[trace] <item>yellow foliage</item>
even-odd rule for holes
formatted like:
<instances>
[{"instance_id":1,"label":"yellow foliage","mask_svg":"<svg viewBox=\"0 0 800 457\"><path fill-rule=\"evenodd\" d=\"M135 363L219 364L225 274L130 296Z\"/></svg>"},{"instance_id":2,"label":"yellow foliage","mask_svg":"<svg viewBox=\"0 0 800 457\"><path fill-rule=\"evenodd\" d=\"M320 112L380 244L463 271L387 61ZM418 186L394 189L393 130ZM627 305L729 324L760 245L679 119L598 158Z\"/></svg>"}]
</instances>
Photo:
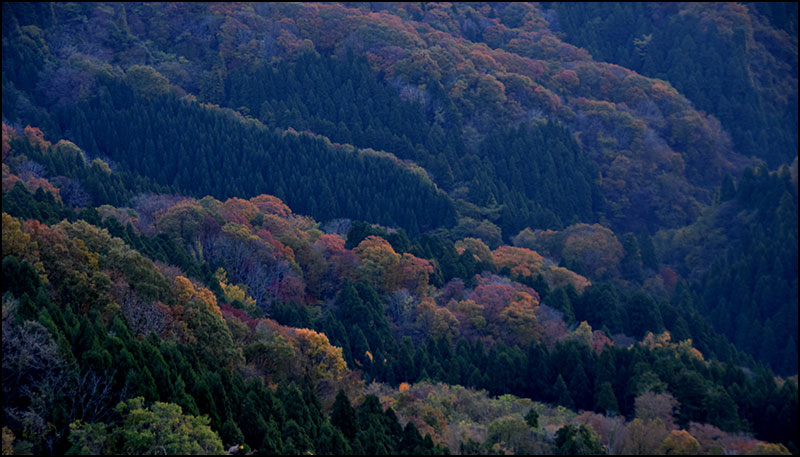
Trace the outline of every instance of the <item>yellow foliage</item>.
<instances>
[{"instance_id":1,"label":"yellow foliage","mask_svg":"<svg viewBox=\"0 0 800 457\"><path fill-rule=\"evenodd\" d=\"M247 295L247 286L243 284L234 285L229 283L228 280L226 271L222 268L218 268L214 274L215 279L218 281L223 291L225 300L228 303L232 303L237 300L244 305L245 310L250 311L255 310L256 304L255 300L251 296Z\"/></svg>"},{"instance_id":2,"label":"yellow foliage","mask_svg":"<svg viewBox=\"0 0 800 457\"><path fill-rule=\"evenodd\" d=\"M641 343L643 345L651 349L664 348L668 348L674 351L676 356L679 355L686 355L704 362L704 357L700 351L692 346L692 339L687 339L676 344L671 342L671 335L667 330L657 335L655 335L651 332L647 333Z\"/></svg>"},{"instance_id":3,"label":"yellow foliage","mask_svg":"<svg viewBox=\"0 0 800 457\"><path fill-rule=\"evenodd\" d=\"M326 335L309 329L295 329L295 335L296 347L297 347L305 373L310 375L312 379L316 381L323 380L339 380L346 371L346 364L343 357L341 348L331 345Z\"/></svg>"},{"instance_id":4,"label":"yellow foliage","mask_svg":"<svg viewBox=\"0 0 800 457\"><path fill-rule=\"evenodd\" d=\"M25 253L30 243L30 235L26 234L21 231L21 225L20 221L4 212L2 215L2 248L3 256L9 255L13 255L21 258Z\"/></svg>"},{"instance_id":5,"label":"yellow foliage","mask_svg":"<svg viewBox=\"0 0 800 457\"><path fill-rule=\"evenodd\" d=\"M383 265L388 265L397 261L401 257L394 250L389 242L380 237L372 235L364 239L353 251L362 261L370 260Z\"/></svg>"},{"instance_id":6,"label":"yellow foliage","mask_svg":"<svg viewBox=\"0 0 800 457\"><path fill-rule=\"evenodd\" d=\"M586 321L582 321L576 330L568 335L568 338L577 340L583 342L590 347L592 346L593 334L592 328Z\"/></svg>"},{"instance_id":7,"label":"yellow foliage","mask_svg":"<svg viewBox=\"0 0 800 457\"><path fill-rule=\"evenodd\" d=\"M699 442L690 434L684 430L674 430L661 442L661 447L664 454L669 455L697 455L700 448Z\"/></svg>"},{"instance_id":8,"label":"yellow foliage","mask_svg":"<svg viewBox=\"0 0 800 457\"><path fill-rule=\"evenodd\" d=\"M96 166L104 173L108 175L110 175L112 172L109 165L106 162L99 158L95 158L91 163L92 166Z\"/></svg>"},{"instance_id":9,"label":"yellow foliage","mask_svg":"<svg viewBox=\"0 0 800 457\"><path fill-rule=\"evenodd\" d=\"M363 278L370 282L374 286L381 286L386 271L400 260L401 256L395 252L391 245L381 237L375 236L369 236L361 242L353 251L359 258L362 262L359 270Z\"/></svg>"},{"instance_id":10,"label":"yellow foliage","mask_svg":"<svg viewBox=\"0 0 800 457\"><path fill-rule=\"evenodd\" d=\"M692 339L688 339L679 343L678 343L677 347L679 351L699 360L704 362L704 357L700 351L692 346Z\"/></svg>"},{"instance_id":11,"label":"yellow foliage","mask_svg":"<svg viewBox=\"0 0 800 457\"><path fill-rule=\"evenodd\" d=\"M778 443L767 443L761 442L745 453L748 455L791 455L787 448L782 444Z\"/></svg>"},{"instance_id":12,"label":"yellow foliage","mask_svg":"<svg viewBox=\"0 0 800 457\"><path fill-rule=\"evenodd\" d=\"M481 240L477 238L468 238L455 242L455 249L461 254L466 250L469 249L477 261L482 262L493 263L494 259L491 251L487 245Z\"/></svg>"},{"instance_id":13,"label":"yellow foliage","mask_svg":"<svg viewBox=\"0 0 800 457\"><path fill-rule=\"evenodd\" d=\"M22 231L22 226L21 221L5 213L2 213L2 252L3 256L12 255L16 257L21 261L26 260L32 265L44 284L49 284L48 279L43 264L40 260L39 256L38 243L34 241L32 242L29 234Z\"/></svg>"},{"instance_id":14,"label":"yellow foliage","mask_svg":"<svg viewBox=\"0 0 800 457\"><path fill-rule=\"evenodd\" d=\"M4 426L2 429L2 455L13 455L13 444L15 437L11 430Z\"/></svg>"},{"instance_id":15,"label":"yellow foliage","mask_svg":"<svg viewBox=\"0 0 800 457\"><path fill-rule=\"evenodd\" d=\"M57 142L55 146L55 150L60 154L69 156L74 155L78 155L83 158L84 156L83 151L76 145L72 141L62 139Z\"/></svg>"},{"instance_id":16,"label":"yellow foliage","mask_svg":"<svg viewBox=\"0 0 800 457\"><path fill-rule=\"evenodd\" d=\"M483 314L485 307L477 303L473 300L468 299L457 302L453 300L447 305L452 311L464 316L464 319L472 325L476 330L481 331L486 327L486 320Z\"/></svg>"},{"instance_id":17,"label":"yellow foliage","mask_svg":"<svg viewBox=\"0 0 800 457\"><path fill-rule=\"evenodd\" d=\"M224 268L220 267L215 271L214 276L217 281L219 281L220 285L224 289L225 285L227 285L228 281L227 274Z\"/></svg>"},{"instance_id":18,"label":"yellow foliage","mask_svg":"<svg viewBox=\"0 0 800 457\"><path fill-rule=\"evenodd\" d=\"M195 289L189 279L183 276L177 276L173 282L173 286L179 302L182 304L187 304L195 293Z\"/></svg>"},{"instance_id":19,"label":"yellow foliage","mask_svg":"<svg viewBox=\"0 0 800 457\"><path fill-rule=\"evenodd\" d=\"M655 336L652 332L648 332L645 336L641 344L651 349L667 347L670 345L671 335L667 330Z\"/></svg>"},{"instance_id":20,"label":"yellow foliage","mask_svg":"<svg viewBox=\"0 0 800 457\"><path fill-rule=\"evenodd\" d=\"M544 271L543 275L549 287L553 289L565 286L570 283L580 295L587 286L591 285L591 283L587 278L560 266L551 266Z\"/></svg>"},{"instance_id":21,"label":"yellow foliage","mask_svg":"<svg viewBox=\"0 0 800 457\"><path fill-rule=\"evenodd\" d=\"M451 339L458 335L458 321L448 309L444 308L437 308L434 313L429 332L430 336L436 339L443 337Z\"/></svg>"},{"instance_id":22,"label":"yellow foliage","mask_svg":"<svg viewBox=\"0 0 800 457\"><path fill-rule=\"evenodd\" d=\"M507 334L497 336L510 336L515 341L525 346L537 339L541 333L541 329L534 313L534 307L531 299L527 301L513 301L504 309L498 314L498 321L504 325Z\"/></svg>"},{"instance_id":23,"label":"yellow foliage","mask_svg":"<svg viewBox=\"0 0 800 457\"><path fill-rule=\"evenodd\" d=\"M245 240L251 239L252 240L258 240L258 237L252 233L250 229L245 225L229 222L222 227L223 233L231 237L240 239Z\"/></svg>"},{"instance_id":24,"label":"yellow foliage","mask_svg":"<svg viewBox=\"0 0 800 457\"><path fill-rule=\"evenodd\" d=\"M164 76L152 67L140 65L132 65L126 72L126 81L137 94L149 100L155 97L163 95L169 92L169 80Z\"/></svg>"}]
</instances>

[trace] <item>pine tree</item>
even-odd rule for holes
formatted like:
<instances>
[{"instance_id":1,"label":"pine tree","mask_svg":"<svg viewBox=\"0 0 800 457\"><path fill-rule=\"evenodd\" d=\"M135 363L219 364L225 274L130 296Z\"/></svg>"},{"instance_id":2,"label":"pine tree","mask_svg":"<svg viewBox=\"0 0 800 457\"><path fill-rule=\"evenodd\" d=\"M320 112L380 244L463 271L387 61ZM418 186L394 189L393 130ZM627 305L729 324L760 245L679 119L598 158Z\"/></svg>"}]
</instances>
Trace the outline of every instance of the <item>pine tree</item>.
<instances>
[{"instance_id":1,"label":"pine tree","mask_svg":"<svg viewBox=\"0 0 800 457\"><path fill-rule=\"evenodd\" d=\"M332 406L331 419L331 424L340 430L345 437L349 440L354 439L358 428L356 413L355 409L351 405L343 390L340 389Z\"/></svg>"},{"instance_id":2,"label":"pine tree","mask_svg":"<svg viewBox=\"0 0 800 457\"><path fill-rule=\"evenodd\" d=\"M619 409L618 402L611 383L607 381L600 384L597 392L595 396L596 400L595 405L595 410L608 415L619 414Z\"/></svg>"},{"instance_id":3,"label":"pine tree","mask_svg":"<svg viewBox=\"0 0 800 457\"><path fill-rule=\"evenodd\" d=\"M574 402L565 382L560 374L559 374L553 387L553 392L552 396L557 404L569 409L574 409Z\"/></svg>"}]
</instances>

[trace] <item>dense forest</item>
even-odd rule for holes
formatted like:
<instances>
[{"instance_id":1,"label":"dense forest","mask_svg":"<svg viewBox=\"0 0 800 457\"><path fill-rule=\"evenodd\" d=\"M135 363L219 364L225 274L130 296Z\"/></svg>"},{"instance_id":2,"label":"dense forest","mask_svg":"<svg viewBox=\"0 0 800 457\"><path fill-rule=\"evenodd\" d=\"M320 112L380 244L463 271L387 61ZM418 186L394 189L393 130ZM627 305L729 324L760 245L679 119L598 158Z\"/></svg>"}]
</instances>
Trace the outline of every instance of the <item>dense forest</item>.
<instances>
[{"instance_id":1,"label":"dense forest","mask_svg":"<svg viewBox=\"0 0 800 457\"><path fill-rule=\"evenodd\" d=\"M798 357L797 4L489 3L16 3L3 3L2 150L3 454L719 454L798 454Z\"/></svg>"}]
</instances>

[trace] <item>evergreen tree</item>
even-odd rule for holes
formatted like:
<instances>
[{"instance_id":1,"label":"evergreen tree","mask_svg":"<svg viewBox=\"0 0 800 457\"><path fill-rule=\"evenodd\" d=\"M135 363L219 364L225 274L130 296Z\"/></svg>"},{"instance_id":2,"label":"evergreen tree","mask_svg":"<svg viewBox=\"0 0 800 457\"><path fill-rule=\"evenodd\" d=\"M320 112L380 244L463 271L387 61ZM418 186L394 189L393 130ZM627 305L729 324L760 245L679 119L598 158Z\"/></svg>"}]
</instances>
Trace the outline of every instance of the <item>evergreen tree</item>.
<instances>
[{"instance_id":1,"label":"evergreen tree","mask_svg":"<svg viewBox=\"0 0 800 457\"><path fill-rule=\"evenodd\" d=\"M568 388L561 375L559 374L553 387L553 394L552 396L557 404L565 407L569 409L574 408L574 403L572 397Z\"/></svg>"},{"instance_id":2,"label":"evergreen tree","mask_svg":"<svg viewBox=\"0 0 800 457\"><path fill-rule=\"evenodd\" d=\"M347 397L343 391L339 390L333 405L330 419L331 425L339 429L347 440L352 440L355 436L358 429L357 419L355 410L351 405Z\"/></svg>"}]
</instances>

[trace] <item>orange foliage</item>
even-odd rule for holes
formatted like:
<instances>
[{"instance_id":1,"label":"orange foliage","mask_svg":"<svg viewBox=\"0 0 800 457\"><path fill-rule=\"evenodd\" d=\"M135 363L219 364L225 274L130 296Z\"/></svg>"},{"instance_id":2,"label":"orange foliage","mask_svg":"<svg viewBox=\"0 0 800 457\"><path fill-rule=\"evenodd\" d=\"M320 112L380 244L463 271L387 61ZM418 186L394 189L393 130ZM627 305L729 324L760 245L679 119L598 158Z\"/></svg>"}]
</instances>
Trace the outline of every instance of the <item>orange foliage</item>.
<instances>
[{"instance_id":1,"label":"orange foliage","mask_svg":"<svg viewBox=\"0 0 800 457\"><path fill-rule=\"evenodd\" d=\"M259 210L267 214L272 214L284 218L292 214L291 210L283 201L276 197L269 195L264 194L251 198L250 201Z\"/></svg>"},{"instance_id":2,"label":"orange foliage","mask_svg":"<svg viewBox=\"0 0 800 457\"><path fill-rule=\"evenodd\" d=\"M502 246L493 251L493 256L495 264L498 268L509 267L513 275L530 276L535 276L542 271L544 264L544 258L536 252L529 249L509 246Z\"/></svg>"},{"instance_id":3,"label":"orange foliage","mask_svg":"<svg viewBox=\"0 0 800 457\"><path fill-rule=\"evenodd\" d=\"M32 127L29 125L24 128L24 134L31 144L37 147L42 151L47 151L52 144L44 139L44 133L38 128Z\"/></svg>"},{"instance_id":4,"label":"orange foliage","mask_svg":"<svg viewBox=\"0 0 800 457\"><path fill-rule=\"evenodd\" d=\"M9 126L2 122L2 160L5 161L7 156L11 149L10 143L11 139L16 137L14 130Z\"/></svg>"},{"instance_id":5,"label":"orange foliage","mask_svg":"<svg viewBox=\"0 0 800 457\"><path fill-rule=\"evenodd\" d=\"M448 309L436 306L434 300L429 297L425 297L417 307L417 314L416 325L418 329L431 337L435 339L442 338L453 339L458 333L459 321Z\"/></svg>"},{"instance_id":6,"label":"orange foliage","mask_svg":"<svg viewBox=\"0 0 800 457\"><path fill-rule=\"evenodd\" d=\"M318 245L324 248L326 255L330 255L343 252L345 249L345 240L340 236L333 234L322 234L319 238L315 243L315 245Z\"/></svg>"},{"instance_id":7,"label":"orange foliage","mask_svg":"<svg viewBox=\"0 0 800 457\"><path fill-rule=\"evenodd\" d=\"M653 97L657 99L667 97L672 97L678 94L674 89L670 88L659 82L655 82L650 88L651 93Z\"/></svg>"},{"instance_id":8,"label":"orange foliage","mask_svg":"<svg viewBox=\"0 0 800 457\"><path fill-rule=\"evenodd\" d=\"M472 61L476 68L487 70L489 69L493 70L497 70L502 68L487 51L489 51L488 48L471 48L469 52L469 57L471 61Z\"/></svg>"},{"instance_id":9,"label":"orange foliage","mask_svg":"<svg viewBox=\"0 0 800 457\"><path fill-rule=\"evenodd\" d=\"M429 261L424 259L418 258L408 253L404 253L397 262L389 266L383 281L383 289L388 292L402 288L406 288L418 295L424 293L428 286L429 277L433 272L433 268Z\"/></svg>"},{"instance_id":10,"label":"orange foliage","mask_svg":"<svg viewBox=\"0 0 800 457\"><path fill-rule=\"evenodd\" d=\"M2 191L7 192L13 189L16 183L23 181L19 177L14 174L10 173L10 170L7 164L2 164Z\"/></svg>"},{"instance_id":11,"label":"orange foliage","mask_svg":"<svg viewBox=\"0 0 800 457\"><path fill-rule=\"evenodd\" d=\"M23 183L30 193L35 193L40 187L43 191L51 193L57 201L61 202L60 190L51 184L47 179L38 177L31 177L23 181Z\"/></svg>"},{"instance_id":12,"label":"orange foliage","mask_svg":"<svg viewBox=\"0 0 800 457\"><path fill-rule=\"evenodd\" d=\"M187 305L191 302L195 302L204 306L218 316L222 317L221 311L217 304L216 296L208 289L202 286L195 287L191 280L183 276L177 276L173 282L173 289L177 296L178 302L182 305Z\"/></svg>"},{"instance_id":13,"label":"orange foliage","mask_svg":"<svg viewBox=\"0 0 800 457\"><path fill-rule=\"evenodd\" d=\"M560 83L563 87L568 88L572 88L576 87L580 85L580 80L577 74L574 70L563 70L552 78Z\"/></svg>"},{"instance_id":14,"label":"orange foliage","mask_svg":"<svg viewBox=\"0 0 800 457\"><path fill-rule=\"evenodd\" d=\"M236 222L242 224L249 224L258 215L258 208L250 201L234 197L227 200L222 204L221 214L228 222Z\"/></svg>"},{"instance_id":15,"label":"orange foliage","mask_svg":"<svg viewBox=\"0 0 800 457\"><path fill-rule=\"evenodd\" d=\"M499 313L498 320L505 328L499 331L497 336L525 346L538 339L541 333L541 329L534 313L538 303L538 299L525 292L517 292L508 306Z\"/></svg>"}]
</instances>

